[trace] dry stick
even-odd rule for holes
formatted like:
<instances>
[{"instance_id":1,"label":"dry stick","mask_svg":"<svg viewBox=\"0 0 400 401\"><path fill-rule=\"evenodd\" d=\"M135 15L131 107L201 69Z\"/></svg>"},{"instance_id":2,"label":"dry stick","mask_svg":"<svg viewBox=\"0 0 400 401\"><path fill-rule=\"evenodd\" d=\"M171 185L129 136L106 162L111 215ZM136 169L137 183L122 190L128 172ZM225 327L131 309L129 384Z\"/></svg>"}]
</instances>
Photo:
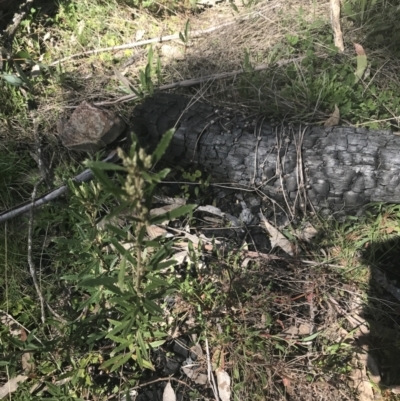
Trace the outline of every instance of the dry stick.
<instances>
[{"instance_id":1,"label":"dry stick","mask_svg":"<svg viewBox=\"0 0 400 401\"><path fill-rule=\"evenodd\" d=\"M161 87L156 88L161 91L173 89L181 87L185 87L197 85L212 80L227 79L248 72L242 69L236 71L213 74L208 76L190 79L160 86ZM139 99L138 95L133 94L129 95L126 95L112 101L106 101L94 103L95 106L114 105L112 104L122 103L134 100ZM300 61L305 57L299 57L294 59L286 60L282 60L276 63L278 67L298 61ZM272 66L264 63L255 67L253 71L259 71L264 70Z\"/></svg>"},{"instance_id":2,"label":"dry stick","mask_svg":"<svg viewBox=\"0 0 400 401\"><path fill-rule=\"evenodd\" d=\"M344 47L343 36L340 23L340 11L341 6L340 4L340 0L331 0L330 3L331 22L333 31L334 33L334 43L341 53L345 52L344 51Z\"/></svg>"},{"instance_id":3,"label":"dry stick","mask_svg":"<svg viewBox=\"0 0 400 401\"><path fill-rule=\"evenodd\" d=\"M129 49L142 46L149 44L156 43L160 43L168 41L176 40L180 39L179 34L174 34L156 38L150 39L121 45L103 48L91 50L86 51L79 53L57 60L50 64L50 66L55 66L63 62L83 56L105 52L112 51ZM236 20L223 24L204 30L200 30L191 32L190 35L192 37L198 37L216 30L221 29L236 23ZM248 16L243 19L249 18Z\"/></svg>"},{"instance_id":4,"label":"dry stick","mask_svg":"<svg viewBox=\"0 0 400 401\"><path fill-rule=\"evenodd\" d=\"M208 341L207 336L205 339L206 350L207 360L207 367L208 377L209 383L212 389L216 401L220 401L219 394L217 388L212 370L211 360L210 355Z\"/></svg>"},{"instance_id":5,"label":"dry stick","mask_svg":"<svg viewBox=\"0 0 400 401\"><path fill-rule=\"evenodd\" d=\"M66 323L67 321L51 308L44 298L38 283L35 266L33 261L32 254L32 250L33 224L34 216L33 212L35 208L32 206L30 210L30 215L28 225L28 244L27 257L28 261L29 269L34 285L36 291L40 301L41 307L41 317L42 323L45 323L45 310L44 306L46 305L48 309L59 322ZM34 203L38 186L39 186L43 179L40 179L34 186L32 194L32 203Z\"/></svg>"},{"instance_id":6,"label":"dry stick","mask_svg":"<svg viewBox=\"0 0 400 401\"><path fill-rule=\"evenodd\" d=\"M281 158L280 153L280 149L282 148L283 136L284 131L282 130L280 134L278 134L278 130L276 127L276 144L278 151L277 150L276 170L281 184L281 188L282 192L286 205L287 209L291 214L291 219L295 218L294 217L294 213L291 210L288 198L285 189L283 178L284 171L283 170L284 164ZM286 152L285 150L285 154L286 156ZM286 148L287 150L287 145Z\"/></svg>"},{"instance_id":7,"label":"dry stick","mask_svg":"<svg viewBox=\"0 0 400 401\"><path fill-rule=\"evenodd\" d=\"M4 222L20 215L28 212L34 208L38 207L47 203L57 198L68 191L68 185L64 185L36 199L34 199L28 203L25 203L14 208L10 210L4 212L0 214L0 223ZM86 169L86 170L72 179L74 182L79 183L90 181L93 177L93 173L90 169ZM102 161L105 162L113 162L119 159L118 158L115 149Z\"/></svg>"},{"instance_id":8,"label":"dry stick","mask_svg":"<svg viewBox=\"0 0 400 401\"><path fill-rule=\"evenodd\" d=\"M45 323L45 311L44 307L45 301L37 281L36 270L33 261L32 254L33 218L33 207L31 207L30 212L30 216L28 224L28 245L27 254L29 269L34 285L34 286L39 298L41 307L41 317L42 323ZM42 181L41 178L34 186L32 193L32 203L34 203L36 196L37 189Z\"/></svg>"}]
</instances>

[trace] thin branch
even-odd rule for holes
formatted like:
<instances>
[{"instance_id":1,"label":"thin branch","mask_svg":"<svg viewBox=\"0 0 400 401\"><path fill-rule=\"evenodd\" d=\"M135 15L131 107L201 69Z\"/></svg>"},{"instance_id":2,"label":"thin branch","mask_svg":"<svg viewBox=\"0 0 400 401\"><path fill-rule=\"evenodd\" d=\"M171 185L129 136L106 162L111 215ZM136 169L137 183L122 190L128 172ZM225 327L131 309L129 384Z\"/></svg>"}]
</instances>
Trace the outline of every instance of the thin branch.
<instances>
[{"instance_id":1,"label":"thin branch","mask_svg":"<svg viewBox=\"0 0 400 401\"><path fill-rule=\"evenodd\" d=\"M163 91L183 87L187 87L197 85L206 82L216 80L224 79L233 78L248 71L242 69L229 72L219 73L197 78L194 78L160 86L157 90ZM135 94L130 94L111 101L106 101L94 103L95 106L99 106L110 105L132 101L141 98ZM279 61L275 65L279 67L285 65L298 61L300 61L305 57L300 57L292 59ZM264 70L272 66L267 64L262 64L255 67L253 71L259 71Z\"/></svg>"},{"instance_id":2,"label":"thin branch","mask_svg":"<svg viewBox=\"0 0 400 401\"><path fill-rule=\"evenodd\" d=\"M180 40L179 33L177 34L169 35L157 38L153 38L151 39L114 46L86 51L62 58L51 63L50 66L55 66L67 61L80 57L95 54L112 51L123 50L143 46L154 43L160 43L175 40ZM190 33L190 37L198 37L203 35L227 27L237 22L235 20L233 21L203 30L194 31Z\"/></svg>"},{"instance_id":3,"label":"thin branch","mask_svg":"<svg viewBox=\"0 0 400 401\"><path fill-rule=\"evenodd\" d=\"M29 202L26 202L0 214L0 223L2 223L20 215L28 212L33 209L43 205L57 198L67 192L68 188L67 184L60 187L40 197ZM86 170L72 179L76 183L88 182L93 178L93 174L90 169L86 169ZM102 162L114 162L119 159L115 150L113 150Z\"/></svg>"},{"instance_id":4,"label":"thin branch","mask_svg":"<svg viewBox=\"0 0 400 401\"><path fill-rule=\"evenodd\" d=\"M37 281L36 270L33 261L32 255L32 251L33 223L33 217L34 219L33 212L34 208L32 206L30 210L30 215L28 225L28 247L27 254L29 269L34 285L40 301L41 309L41 317L42 323L45 323L45 311L44 307L45 301ZM32 193L32 203L34 203L38 186L41 184L42 180L41 178L34 186Z\"/></svg>"},{"instance_id":5,"label":"thin branch","mask_svg":"<svg viewBox=\"0 0 400 401\"><path fill-rule=\"evenodd\" d=\"M211 360L210 355L208 341L207 337L206 336L205 341L207 360L207 365L208 377L209 383L213 391L214 395L216 401L220 401L220 400L217 388L212 370Z\"/></svg>"}]
</instances>

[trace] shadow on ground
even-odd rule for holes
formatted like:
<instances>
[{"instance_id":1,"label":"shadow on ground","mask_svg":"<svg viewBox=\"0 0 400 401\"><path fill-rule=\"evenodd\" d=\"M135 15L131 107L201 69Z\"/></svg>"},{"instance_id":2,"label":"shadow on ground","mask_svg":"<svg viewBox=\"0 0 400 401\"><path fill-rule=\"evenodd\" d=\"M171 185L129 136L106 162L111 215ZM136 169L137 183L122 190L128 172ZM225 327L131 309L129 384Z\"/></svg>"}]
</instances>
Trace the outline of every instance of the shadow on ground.
<instances>
[{"instance_id":1,"label":"shadow on ground","mask_svg":"<svg viewBox=\"0 0 400 401\"><path fill-rule=\"evenodd\" d=\"M383 390L397 386L400 388L400 266L400 238L395 238L385 242L371 243L363 254L363 261L371 268L371 276L368 294L368 303L363 312L366 320L369 324L369 331L359 338L359 345L363 348L369 350L368 367L373 376L376 365L379 370L381 380L379 384Z\"/></svg>"}]
</instances>

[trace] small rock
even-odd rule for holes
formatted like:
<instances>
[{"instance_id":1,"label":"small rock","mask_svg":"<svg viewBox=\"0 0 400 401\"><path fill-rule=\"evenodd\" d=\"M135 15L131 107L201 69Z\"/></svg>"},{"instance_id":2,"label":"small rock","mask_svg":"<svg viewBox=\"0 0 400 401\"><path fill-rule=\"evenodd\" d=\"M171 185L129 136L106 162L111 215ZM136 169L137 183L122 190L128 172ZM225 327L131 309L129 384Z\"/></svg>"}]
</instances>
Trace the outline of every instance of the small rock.
<instances>
[{"instance_id":1,"label":"small rock","mask_svg":"<svg viewBox=\"0 0 400 401\"><path fill-rule=\"evenodd\" d=\"M119 137L126 128L125 122L114 112L96 107L84 101L74 111L69 120L65 123L60 123L58 127L59 134L63 145L69 149L79 151L94 152L111 143Z\"/></svg>"}]
</instances>

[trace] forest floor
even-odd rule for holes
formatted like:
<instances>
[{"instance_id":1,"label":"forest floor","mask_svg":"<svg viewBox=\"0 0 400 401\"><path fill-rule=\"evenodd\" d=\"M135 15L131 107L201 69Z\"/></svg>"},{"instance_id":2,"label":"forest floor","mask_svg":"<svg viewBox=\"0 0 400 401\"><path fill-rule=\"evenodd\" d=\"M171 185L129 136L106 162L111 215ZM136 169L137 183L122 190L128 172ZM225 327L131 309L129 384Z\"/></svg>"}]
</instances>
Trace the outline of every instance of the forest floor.
<instances>
[{"instance_id":1,"label":"forest floor","mask_svg":"<svg viewBox=\"0 0 400 401\"><path fill-rule=\"evenodd\" d=\"M320 124L330 123L400 131L399 8L383 0L350 0L343 2L340 16L345 46L342 53L334 46L329 1L272 0L268 1L179 1L101 0L0 2L0 23L3 57L0 66L0 213L68 182L69 195L30 214L3 223L0 235L0 285L1 353L0 398L23 400L55 399L62 400L186 400L400 400L398 263L400 206L396 205L375 205L366 216L341 222L321 220L318 216L299 216L272 229L256 218L244 224L244 212L256 215L263 203L238 191L223 195L214 189L212 177L199 170L172 166L167 179L155 168L148 174L139 150L126 160L124 174L117 175L122 166L107 167L97 161L103 156L72 152L61 145L57 126L83 101L117 112L129 124L133 106L155 90L168 90L206 102L287 123ZM97 176L92 183L77 185L68 180L91 165ZM126 204L126 193L139 182L133 202L134 214L119 213ZM169 198L182 207L174 212L164 201ZM149 193L152 184L161 181L153 198ZM155 214L166 213L164 220L156 221ZM20 6L21 20L12 18ZM50 173L43 177L42 163ZM184 204L196 203L196 211ZM108 214L108 225L100 224Z\"/></svg>"}]
</instances>

